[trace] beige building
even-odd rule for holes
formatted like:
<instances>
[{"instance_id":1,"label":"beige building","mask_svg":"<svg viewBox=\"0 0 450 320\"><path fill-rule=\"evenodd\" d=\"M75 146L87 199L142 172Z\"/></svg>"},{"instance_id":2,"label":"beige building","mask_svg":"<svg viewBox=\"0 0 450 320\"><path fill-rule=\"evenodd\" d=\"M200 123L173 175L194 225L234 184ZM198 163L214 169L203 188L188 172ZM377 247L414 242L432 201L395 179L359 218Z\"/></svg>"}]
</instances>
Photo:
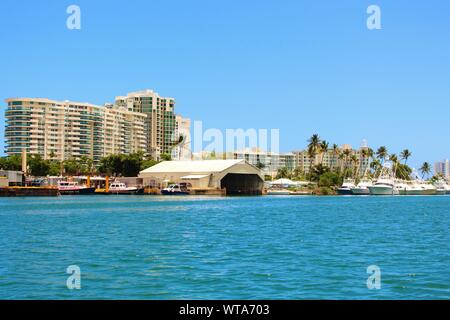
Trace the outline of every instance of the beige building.
<instances>
[{"instance_id":1,"label":"beige building","mask_svg":"<svg viewBox=\"0 0 450 320\"><path fill-rule=\"evenodd\" d=\"M205 151L193 154L193 158L206 160L211 159L225 159L244 160L250 164L260 169L263 175L268 175L275 177L279 169L286 167L289 170L293 170L295 163L295 157L293 153L278 153L268 152L258 148L250 148L242 150L220 153Z\"/></svg>"},{"instance_id":2,"label":"beige building","mask_svg":"<svg viewBox=\"0 0 450 320\"><path fill-rule=\"evenodd\" d=\"M15 98L6 100L8 106L5 113L6 123L5 135L6 145L6 150L7 155L20 154L24 148L28 154L39 154L45 159L52 159L62 160L86 156L97 162L103 157L113 153L129 153L145 150L146 144L145 130L144 126L146 115L128 110L117 106L99 106L88 103L84 103L36 98Z\"/></svg>"},{"instance_id":3,"label":"beige building","mask_svg":"<svg viewBox=\"0 0 450 320\"><path fill-rule=\"evenodd\" d=\"M346 167L352 167L351 159L354 155L357 160L358 173L362 175L370 165L370 158L364 155L363 150L368 150L369 148L365 146L355 150L349 145L343 145L337 149L339 150L334 150L330 149L323 153L319 153L313 158L311 158L306 150L293 152L294 156L294 167L300 169L304 174L308 174L311 167L315 165L320 164L333 170L342 170Z\"/></svg>"},{"instance_id":4,"label":"beige building","mask_svg":"<svg viewBox=\"0 0 450 320\"><path fill-rule=\"evenodd\" d=\"M162 154L171 154L173 145L175 141L174 133L176 128L176 117L174 112L175 102L174 98L162 97L157 93L151 90L144 90L130 93L125 96L117 96L115 102L116 105L124 107L131 111L143 113L147 116L145 122L145 127L147 143L147 153L153 156L154 158L159 159Z\"/></svg>"},{"instance_id":5,"label":"beige building","mask_svg":"<svg viewBox=\"0 0 450 320\"><path fill-rule=\"evenodd\" d=\"M144 185L163 185L170 182L175 183L186 183L193 189L206 189L219 190L226 189L226 194L261 194L263 189L264 181L259 169L249 164L244 160L197 160L195 161L164 161L140 172L139 177L143 179Z\"/></svg>"}]
</instances>

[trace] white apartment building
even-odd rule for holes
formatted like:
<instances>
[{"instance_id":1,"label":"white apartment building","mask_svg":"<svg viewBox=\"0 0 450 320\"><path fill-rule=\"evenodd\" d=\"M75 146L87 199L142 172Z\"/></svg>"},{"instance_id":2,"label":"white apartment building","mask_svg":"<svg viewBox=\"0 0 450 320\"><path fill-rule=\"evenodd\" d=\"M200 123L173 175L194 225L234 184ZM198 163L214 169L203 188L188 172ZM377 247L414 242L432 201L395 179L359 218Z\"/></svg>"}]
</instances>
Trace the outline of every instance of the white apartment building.
<instances>
[{"instance_id":1,"label":"white apartment building","mask_svg":"<svg viewBox=\"0 0 450 320\"><path fill-rule=\"evenodd\" d=\"M147 143L147 148L146 152L158 160L162 154L171 154L174 143L174 134L176 127L176 117L174 112L175 102L174 98L162 97L157 93L152 90L143 90L129 93L125 96L117 96L115 100L116 105L126 108L130 111L143 113L147 116L145 120L145 128Z\"/></svg>"},{"instance_id":2,"label":"white apartment building","mask_svg":"<svg viewBox=\"0 0 450 320\"><path fill-rule=\"evenodd\" d=\"M45 159L54 159L61 160L86 156L97 162L103 157L113 153L129 153L146 150L145 126L146 114L134 112L118 106L99 106L88 103L84 103L36 98L14 98L6 100L8 106L5 113L6 123L5 135L6 145L6 150L7 155L20 154L24 148L28 154L39 154Z\"/></svg>"},{"instance_id":3,"label":"white apartment building","mask_svg":"<svg viewBox=\"0 0 450 320\"><path fill-rule=\"evenodd\" d=\"M448 159L440 162L436 162L434 166L434 170L436 175L441 174L443 175L445 179L450 180L450 162Z\"/></svg>"}]
</instances>

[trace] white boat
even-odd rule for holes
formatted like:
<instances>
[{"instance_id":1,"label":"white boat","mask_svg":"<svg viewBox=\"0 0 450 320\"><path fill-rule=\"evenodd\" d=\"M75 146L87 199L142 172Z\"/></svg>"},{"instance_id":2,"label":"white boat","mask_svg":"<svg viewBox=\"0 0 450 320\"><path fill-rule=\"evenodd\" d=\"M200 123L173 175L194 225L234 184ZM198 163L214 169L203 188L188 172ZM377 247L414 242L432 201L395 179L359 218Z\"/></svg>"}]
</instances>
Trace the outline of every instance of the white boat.
<instances>
[{"instance_id":1,"label":"white boat","mask_svg":"<svg viewBox=\"0 0 450 320\"><path fill-rule=\"evenodd\" d=\"M79 185L78 182L72 181L66 181L60 180L62 181L58 181L58 189L61 195L83 194L92 194L96 191L94 187L89 187L85 185Z\"/></svg>"},{"instance_id":2,"label":"white boat","mask_svg":"<svg viewBox=\"0 0 450 320\"><path fill-rule=\"evenodd\" d=\"M353 195L370 195L370 192L369 187L373 185L372 180L365 178L363 179L361 179L361 180L355 187L351 188L351 191Z\"/></svg>"},{"instance_id":3,"label":"white boat","mask_svg":"<svg viewBox=\"0 0 450 320\"><path fill-rule=\"evenodd\" d=\"M395 182L394 187L396 191L399 195L406 195L406 192L408 188L408 183L406 181L398 180L396 181Z\"/></svg>"},{"instance_id":4,"label":"white boat","mask_svg":"<svg viewBox=\"0 0 450 320\"><path fill-rule=\"evenodd\" d=\"M141 189L140 189L136 187L127 187L125 183L119 182L114 182L110 184L109 188L108 193L117 194L134 194L139 193Z\"/></svg>"},{"instance_id":5,"label":"white boat","mask_svg":"<svg viewBox=\"0 0 450 320\"><path fill-rule=\"evenodd\" d=\"M389 163L385 163L382 168L378 178L373 185L368 187L371 195L398 195L399 193L398 189L395 188L395 183L394 174L392 169L392 165Z\"/></svg>"},{"instance_id":6,"label":"white boat","mask_svg":"<svg viewBox=\"0 0 450 320\"><path fill-rule=\"evenodd\" d=\"M435 182L436 192L437 194L442 195L450 194L450 186L445 182L446 181L441 179Z\"/></svg>"},{"instance_id":7,"label":"white boat","mask_svg":"<svg viewBox=\"0 0 450 320\"><path fill-rule=\"evenodd\" d=\"M352 179L349 178L345 179L341 187L338 188L337 191L339 195L352 195L352 188L356 187L355 186L355 181Z\"/></svg>"},{"instance_id":8,"label":"white boat","mask_svg":"<svg viewBox=\"0 0 450 320\"><path fill-rule=\"evenodd\" d=\"M368 187L371 195L394 195L399 194L399 191L395 189L395 184L392 178L388 177L380 177L373 185Z\"/></svg>"}]
</instances>

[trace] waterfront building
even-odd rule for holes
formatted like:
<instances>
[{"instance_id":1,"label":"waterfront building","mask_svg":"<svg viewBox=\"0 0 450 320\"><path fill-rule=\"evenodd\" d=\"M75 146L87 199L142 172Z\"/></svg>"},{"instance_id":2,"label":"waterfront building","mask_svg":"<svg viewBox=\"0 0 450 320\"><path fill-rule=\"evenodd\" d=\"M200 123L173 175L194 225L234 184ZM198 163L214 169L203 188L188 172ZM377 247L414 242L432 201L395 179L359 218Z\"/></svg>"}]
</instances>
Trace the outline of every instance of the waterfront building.
<instances>
[{"instance_id":1,"label":"waterfront building","mask_svg":"<svg viewBox=\"0 0 450 320\"><path fill-rule=\"evenodd\" d=\"M126 108L131 111L145 114L147 116L145 122L145 129L147 141L147 147L146 152L156 159L160 159L162 154L171 154L173 145L175 141L174 133L176 128L176 116L174 112L175 102L174 98L162 97L157 93L152 90L143 90L129 93L125 96L117 96L115 100L115 104Z\"/></svg>"},{"instance_id":2,"label":"waterfront building","mask_svg":"<svg viewBox=\"0 0 450 320\"><path fill-rule=\"evenodd\" d=\"M161 187L168 183L184 183L197 194L206 194L210 191L222 191L226 194L262 194L262 190L264 185L264 181L259 169L249 164L244 160L189 160L187 161L164 161L157 164L140 172L139 177L142 178L145 186L149 185Z\"/></svg>"},{"instance_id":3,"label":"waterfront building","mask_svg":"<svg viewBox=\"0 0 450 320\"><path fill-rule=\"evenodd\" d=\"M436 175L441 174L445 179L450 180L450 162L447 158L447 160L439 162L436 162L434 166L434 170Z\"/></svg>"},{"instance_id":4,"label":"waterfront building","mask_svg":"<svg viewBox=\"0 0 450 320\"><path fill-rule=\"evenodd\" d=\"M128 153L146 150L146 142L144 126L146 115L131 111L125 108L110 105L100 106L88 103L61 101L39 98L14 98L6 100L8 106L5 113L6 123L5 136L6 146L5 151L8 155L21 154L23 150L32 155L40 155L45 159L55 159L61 161L72 158L89 157L96 163L103 157L113 153Z\"/></svg>"},{"instance_id":5,"label":"waterfront building","mask_svg":"<svg viewBox=\"0 0 450 320\"><path fill-rule=\"evenodd\" d=\"M308 174L311 167L320 164L333 170L342 170L346 167L357 167L360 175L362 175L370 166L370 157L368 157L366 153L369 149L365 144L358 149L353 149L349 144L345 144L336 149L338 150L329 149L325 152L316 153L315 157L311 158L307 150L298 151L294 151L294 167L298 169L305 174ZM357 160L356 166L351 160L355 156Z\"/></svg>"},{"instance_id":6,"label":"waterfront building","mask_svg":"<svg viewBox=\"0 0 450 320\"><path fill-rule=\"evenodd\" d=\"M286 168L290 171L294 170L295 158L293 153L277 153L265 151L259 148L250 148L246 149L222 153L208 152L204 151L200 153L194 153L194 159L226 159L245 160L250 164L260 169L263 175L270 175L271 177L275 177L279 169Z\"/></svg>"},{"instance_id":7,"label":"waterfront building","mask_svg":"<svg viewBox=\"0 0 450 320\"><path fill-rule=\"evenodd\" d=\"M176 115L176 123L174 139L176 141L180 141L172 150L171 156L173 160L191 160L192 155L191 150L191 146L190 123L190 119L181 117L180 115Z\"/></svg>"}]
</instances>

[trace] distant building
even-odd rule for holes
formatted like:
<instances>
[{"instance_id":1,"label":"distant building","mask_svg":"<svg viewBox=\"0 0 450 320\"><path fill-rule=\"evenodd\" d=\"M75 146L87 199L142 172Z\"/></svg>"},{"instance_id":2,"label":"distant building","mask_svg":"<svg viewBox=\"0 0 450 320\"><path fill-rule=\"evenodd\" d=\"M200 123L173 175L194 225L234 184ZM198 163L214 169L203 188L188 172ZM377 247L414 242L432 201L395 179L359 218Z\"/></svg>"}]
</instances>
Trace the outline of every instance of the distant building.
<instances>
[{"instance_id":1,"label":"distant building","mask_svg":"<svg viewBox=\"0 0 450 320\"><path fill-rule=\"evenodd\" d=\"M159 160L162 154L171 154L174 141L174 134L176 127L176 116L174 112L175 102L174 98L162 97L157 93L152 90L145 90L129 93L125 96L118 96L115 100L115 104L126 108L131 111L142 113L146 115L145 123L145 127L147 142L147 147L146 152L155 158Z\"/></svg>"},{"instance_id":2,"label":"distant building","mask_svg":"<svg viewBox=\"0 0 450 320\"><path fill-rule=\"evenodd\" d=\"M450 179L450 162L447 158L447 160L440 162L436 162L434 166L434 170L436 175L440 174L444 176L444 178L449 179Z\"/></svg>"},{"instance_id":3,"label":"distant building","mask_svg":"<svg viewBox=\"0 0 450 320\"><path fill-rule=\"evenodd\" d=\"M28 154L39 154L45 159L63 160L85 156L98 163L101 158L111 154L127 154L141 151L152 156L158 160L163 153L170 154L176 141L177 130L183 130L189 132L190 120L179 117L178 126L174 109L175 101L171 98L163 98L151 90L130 93L124 97L116 97L116 104L106 104L102 106L86 103L53 100L41 98L15 98L7 99L8 106L5 115L6 120L5 137L6 143L5 152L9 155L20 154L24 148Z\"/></svg>"},{"instance_id":4,"label":"distant building","mask_svg":"<svg viewBox=\"0 0 450 320\"><path fill-rule=\"evenodd\" d=\"M297 168L305 174L308 174L311 167L320 164L333 170L343 170L346 166L351 167L355 165L351 163L351 157L356 156L358 170L361 175L370 167L370 158L364 155L364 150L368 151L370 149L366 146L363 146L359 149L355 150L349 145L343 145L336 150L329 149L325 152L317 153L314 158L311 158L306 150L293 152L295 158L294 163L295 168Z\"/></svg>"},{"instance_id":5,"label":"distant building","mask_svg":"<svg viewBox=\"0 0 450 320\"><path fill-rule=\"evenodd\" d=\"M172 150L171 156L173 160L191 160L192 155L191 150L191 146L190 123L190 119L184 118L183 119L180 115L176 115L176 125L175 129L174 140L179 141L179 142Z\"/></svg>"},{"instance_id":6,"label":"distant building","mask_svg":"<svg viewBox=\"0 0 450 320\"><path fill-rule=\"evenodd\" d=\"M6 100L8 106L5 113L6 123L5 134L6 146L5 150L8 155L20 154L24 148L29 155L40 155L45 159L52 159L63 160L85 156L90 158L97 162L103 157L113 153L130 153L145 150L146 142L144 127L146 115L128 110L124 108L112 105L102 106L84 103L36 98L15 98Z\"/></svg>"},{"instance_id":7,"label":"distant building","mask_svg":"<svg viewBox=\"0 0 450 320\"><path fill-rule=\"evenodd\" d=\"M295 158L293 153L274 153L265 151L258 148L254 148L248 149L223 153L207 152L203 151L203 152L194 154L194 158L199 159L233 159L237 160L241 159L245 160L252 165L259 168L264 175L276 176L278 170L285 167L291 171L295 168Z\"/></svg>"}]
</instances>

